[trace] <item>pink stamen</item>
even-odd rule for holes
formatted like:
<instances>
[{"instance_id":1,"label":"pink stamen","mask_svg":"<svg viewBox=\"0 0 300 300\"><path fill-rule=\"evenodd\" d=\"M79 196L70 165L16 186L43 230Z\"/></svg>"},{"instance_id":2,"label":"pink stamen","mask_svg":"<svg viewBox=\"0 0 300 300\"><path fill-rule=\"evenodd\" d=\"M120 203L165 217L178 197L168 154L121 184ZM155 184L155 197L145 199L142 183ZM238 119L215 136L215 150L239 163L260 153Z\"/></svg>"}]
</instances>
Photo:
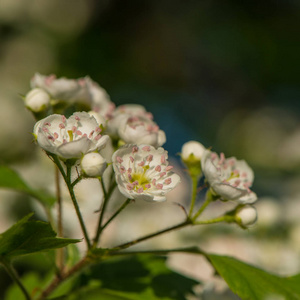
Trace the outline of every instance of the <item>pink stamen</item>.
<instances>
[{"instance_id":1,"label":"pink stamen","mask_svg":"<svg viewBox=\"0 0 300 300\"><path fill-rule=\"evenodd\" d=\"M137 193L143 193L143 191L144 191L142 187L140 187L137 191Z\"/></svg>"},{"instance_id":2,"label":"pink stamen","mask_svg":"<svg viewBox=\"0 0 300 300\"><path fill-rule=\"evenodd\" d=\"M128 168L127 172L130 173L132 173L132 168Z\"/></svg>"},{"instance_id":3,"label":"pink stamen","mask_svg":"<svg viewBox=\"0 0 300 300\"><path fill-rule=\"evenodd\" d=\"M137 185L139 184L138 181L134 181L132 184L136 186Z\"/></svg>"},{"instance_id":4,"label":"pink stamen","mask_svg":"<svg viewBox=\"0 0 300 300\"><path fill-rule=\"evenodd\" d=\"M57 139L59 137L58 133L54 132L53 137L54 135L54 139Z\"/></svg>"},{"instance_id":5,"label":"pink stamen","mask_svg":"<svg viewBox=\"0 0 300 300\"><path fill-rule=\"evenodd\" d=\"M133 190L134 186L134 185L130 183L128 184L127 185L127 189L129 190Z\"/></svg>"},{"instance_id":6,"label":"pink stamen","mask_svg":"<svg viewBox=\"0 0 300 300\"><path fill-rule=\"evenodd\" d=\"M82 135L82 132L79 130L77 130L76 133L78 135Z\"/></svg>"},{"instance_id":7,"label":"pink stamen","mask_svg":"<svg viewBox=\"0 0 300 300\"><path fill-rule=\"evenodd\" d=\"M129 157L131 162L133 163L134 162L134 158L131 156Z\"/></svg>"},{"instance_id":8,"label":"pink stamen","mask_svg":"<svg viewBox=\"0 0 300 300\"><path fill-rule=\"evenodd\" d=\"M150 146L145 146L141 149L148 152L151 150Z\"/></svg>"},{"instance_id":9,"label":"pink stamen","mask_svg":"<svg viewBox=\"0 0 300 300\"><path fill-rule=\"evenodd\" d=\"M48 128L44 127L43 129L42 127L43 132L48 133L49 132Z\"/></svg>"},{"instance_id":10,"label":"pink stamen","mask_svg":"<svg viewBox=\"0 0 300 300\"><path fill-rule=\"evenodd\" d=\"M75 120L80 121L80 117L76 115L75 118Z\"/></svg>"},{"instance_id":11,"label":"pink stamen","mask_svg":"<svg viewBox=\"0 0 300 300\"><path fill-rule=\"evenodd\" d=\"M120 173L122 174L126 172L126 170L124 166L120 166Z\"/></svg>"},{"instance_id":12,"label":"pink stamen","mask_svg":"<svg viewBox=\"0 0 300 300\"><path fill-rule=\"evenodd\" d=\"M131 174L128 174L128 178L131 182L132 178Z\"/></svg>"},{"instance_id":13,"label":"pink stamen","mask_svg":"<svg viewBox=\"0 0 300 300\"><path fill-rule=\"evenodd\" d=\"M135 147L132 147L132 152L133 154L137 152L139 151L137 150L139 150L137 146L133 146Z\"/></svg>"},{"instance_id":14,"label":"pink stamen","mask_svg":"<svg viewBox=\"0 0 300 300\"><path fill-rule=\"evenodd\" d=\"M160 178L161 178L166 175L166 172L163 172L159 174Z\"/></svg>"},{"instance_id":15,"label":"pink stamen","mask_svg":"<svg viewBox=\"0 0 300 300\"><path fill-rule=\"evenodd\" d=\"M139 163L138 162L138 166L139 166L143 167L145 164L145 162L143 161Z\"/></svg>"},{"instance_id":16,"label":"pink stamen","mask_svg":"<svg viewBox=\"0 0 300 300\"><path fill-rule=\"evenodd\" d=\"M123 161L123 159L119 156L117 156L116 159L118 163L122 163Z\"/></svg>"},{"instance_id":17,"label":"pink stamen","mask_svg":"<svg viewBox=\"0 0 300 300\"><path fill-rule=\"evenodd\" d=\"M50 136L48 136L48 139L54 141L55 140L54 137Z\"/></svg>"},{"instance_id":18,"label":"pink stamen","mask_svg":"<svg viewBox=\"0 0 300 300\"><path fill-rule=\"evenodd\" d=\"M158 189L162 189L163 188L163 184L160 184L160 183L156 185L157 190Z\"/></svg>"},{"instance_id":19,"label":"pink stamen","mask_svg":"<svg viewBox=\"0 0 300 300\"><path fill-rule=\"evenodd\" d=\"M150 184L146 184L145 186L147 189L151 188L151 185Z\"/></svg>"},{"instance_id":20,"label":"pink stamen","mask_svg":"<svg viewBox=\"0 0 300 300\"><path fill-rule=\"evenodd\" d=\"M66 122L66 118L63 114L62 118L62 122L65 123Z\"/></svg>"},{"instance_id":21,"label":"pink stamen","mask_svg":"<svg viewBox=\"0 0 300 300\"><path fill-rule=\"evenodd\" d=\"M225 156L223 152L221 154L220 152L220 157L219 164L223 164L225 160Z\"/></svg>"},{"instance_id":22,"label":"pink stamen","mask_svg":"<svg viewBox=\"0 0 300 300\"><path fill-rule=\"evenodd\" d=\"M153 155L149 154L151 155L148 155L147 160L149 162L151 162L153 159Z\"/></svg>"},{"instance_id":23,"label":"pink stamen","mask_svg":"<svg viewBox=\"0 0 300 300\"><path fill-rule=\"evenodd\" d=\"M44 123L45 126L49 126L50 128L51 124L52 123L47 122Z\"/></svg>"},{"instance_id":24,"label":"pink stamen","mask_svg":"<svg viewBox=\"0 0 300 300\"><path fill-rule=\"evenodd\" d=\"M155 187L156 183L156 179L153 179L152 182L152 183Z\"/></svg>"},{"instance_id":25,"label":"pink stamen","mask_svg":"<svg viewBox=\"0 0 300 300\"><path fill-rule=\"evenodd\" d=\"M168 178L163 182L168 185L172 182L172 179L171 178Z\"/></svg>"},{"instance_id":26,"label":"pink stamen","mask_svg":"<svg viewBox=\"0 0 300 300\"><path fill-rule=\"evenodd\" d=\"M161 172L161 167L162 166L158 165L155 167L155 171L160 172Z\"/></svg>"},{"instance_id":27,"label":"pink stamen","mask_svg":"<svg viewBox=\"0 0 300 300\"><path fill-rule=\"evenodd\" d=\"M86 132L84 135L83 133L83 137L87 137L87 136Z\"/></svg>"},{"instance_id":28,"label":"pink stamen","mask_svg":"<svg viewBox=\"0 0 300 300\"><path fill-rule=\"evenodd\" d=\"M65 127L66 126L62 123L60 123L59 126L60 129L64 129Z\"/></svg>"},{"instance_id":29,"label":"pink stamen","mask_svg":"<svg viewBox=\"0 0 300 300\"><path fill-rule=\"evenodd\" d=\"M166 163L166 159L164 155L162 155L161 158L161 163L164 164Z\"/></svg>"},{"instance_id":30,"label":"pink stamen","mask_svg":"<svg viewBox=\"0 0 300 300\"><path fill-rule=\"evenodd\" d=\"M171 166L167 166L166 169L166 171L169 171L175 167Z\"/></svg>"},{"instance_id":31,"label":"pink stamen","mask_svg":"<svg viewBox=\"0 0 300 300\"><path fill-rule=\"evenodd\" d=\"M94 139L97 141L103 136L99 134L100 135L97 135Z\"/></svg>"},{"instance_id":32,"label":"pink stamen","mask_svg":"<svg viewBox=\"0 0 300 300\"><path fill-rule=\"evenodd\" d=\"M77 127L75 126L72 127L72 132L75 133L77 129Z\"/></svg>"},{"instance_id":33,"label":"pink stamen","mask_svg":"<svg viewBox=\"0 0 300 300\"><path fill-rule=\"evenodd\" d=\"M92 137L95 131L93 130L92 130L89 135L89 138L93 138Z\"/></svg>"}]
</instances>

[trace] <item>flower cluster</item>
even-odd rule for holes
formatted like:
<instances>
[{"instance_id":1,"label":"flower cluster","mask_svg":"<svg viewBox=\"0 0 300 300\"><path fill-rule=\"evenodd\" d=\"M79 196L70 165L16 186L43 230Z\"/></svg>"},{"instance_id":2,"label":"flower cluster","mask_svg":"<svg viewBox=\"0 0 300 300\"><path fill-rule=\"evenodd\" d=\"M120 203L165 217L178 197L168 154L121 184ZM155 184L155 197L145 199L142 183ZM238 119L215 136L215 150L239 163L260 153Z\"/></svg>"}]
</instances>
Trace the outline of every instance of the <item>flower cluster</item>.
<instances>
[{"instance_id":1,"label":"flower cluster","mask_svg":"<svg viewBox=\"0 0 300 300\"><path fill-rule=\"evenodd\" d=\"M116 182L121 193L129 199L140 199L148 201L164 201L168 192L177 186L181 178L173 171L173 167L168 164L168 152L161 147L166 141L166 136L153 119L153 115L140 105L134 104L127 104L116 107L105 90L88 77L77 79L57 78L53 75L47 76L36 74L31 81L32 90L25 96L25 105L34 113L47 108L49 113L47 117L37 122L34 128L34 133L37 143L48 153L55 155L63 161L73 159L81 169L83 177L101 177L107 166L106 160L99 154L100 150L113 140L114 153L105 159L112 162ZM256 194L250 190L254 177L253 172L246 162L232 157L226 159L223 153L219 155L207 149L197 141L190 141L183 145L181 155L182 161L186 165L195 185L203 173L210 192L215 199L226 200L232 200L242 205L254 203L257 198ZM64 115L50 113L56 109L48 110L61 102L70 106L75 103L84 102L87 106L87 110L82 112L76 112L68 118ZM193 196L190 213L191 215L194 205L195 197ZM198 191L195 186L193 191Z\"/></svg>"}]
</instances>

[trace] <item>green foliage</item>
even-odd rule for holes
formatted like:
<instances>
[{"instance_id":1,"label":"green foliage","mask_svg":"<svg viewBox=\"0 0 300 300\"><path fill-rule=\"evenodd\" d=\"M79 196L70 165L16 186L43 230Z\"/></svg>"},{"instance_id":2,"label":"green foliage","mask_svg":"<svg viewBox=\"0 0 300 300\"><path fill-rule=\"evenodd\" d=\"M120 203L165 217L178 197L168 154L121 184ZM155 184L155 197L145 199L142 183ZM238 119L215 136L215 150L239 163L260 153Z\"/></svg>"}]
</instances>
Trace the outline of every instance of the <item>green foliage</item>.
<instances>
[{"instance_id":1,"label":"green foliage","mask_svg":"<svg viewBox=\"0 0 300 300\"><path fill-rule=\"evenodd\" d=\"M61 248L67 246L68 244L80 242L78 239L74 239L56 238L56 234L53 230L49 223L44 222L40 221L32 221L28 219L33 215L29 214L14 225L6 231L0 235L0 261L9 259L17 256L39 252L51 249Z\"/></svg>"},{"instance_id":2,"label":"green foliage","mask_svg":"<svg viewBox=\"0 0 300 300\"><path fill-rule=\"evenodd\" d=\"M282 277L274 275L253 266L247 264L231 257L207 254L207 257L219 274L224 278L231 290L244 300L280 299L299 300L300 298L300 274L292 277Z\"/></svg>"},{"instance_id":3,"label":"green foliage","mask_svg":"<svg viewBox=\"0 0 300 300\"><path fill-rule=\"evenodd\" d=\"M91 267L90 269L79 276L76 281L76 286L70 287L69 294L64 296L62 294L54 293L57 299L77 300L81 299L90 300L98 299L117 300L138 300L142 299L161 300L182 300L186 299L186 295L193 293L192 288L200 283L175 272L167 268L165 264L165 258L147 255L145 256L134 256L123 258L112 258Z\"/></svg>"},{"instance_id":4,"label":"green foliage","mask_svg":"<svg viewBox=\"0 0 300 300\"><path fill-rule=\"evenodd\" d=\"M54 204L56 200L55 199L55 198L48 194L43 191L35 190L28 186L19 175L19 174L10 168L6 166L2 165L0 165L0 187L15 190L26 194L35 198L39 201L44 205L50 206Z\"/></svg>"}]
</instances>

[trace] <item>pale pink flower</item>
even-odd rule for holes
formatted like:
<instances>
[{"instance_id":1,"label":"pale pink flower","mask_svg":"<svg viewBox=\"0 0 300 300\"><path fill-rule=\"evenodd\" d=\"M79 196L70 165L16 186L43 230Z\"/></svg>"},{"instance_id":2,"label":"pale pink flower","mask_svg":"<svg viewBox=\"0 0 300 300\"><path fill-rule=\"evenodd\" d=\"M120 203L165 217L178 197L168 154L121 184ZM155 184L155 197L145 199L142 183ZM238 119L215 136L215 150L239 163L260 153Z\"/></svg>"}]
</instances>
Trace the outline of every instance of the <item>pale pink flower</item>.
<instances>
[{"instance_id":1,"label":"pale pink flower","mask_svg":"<svg viewBox=\"0 0 300 300\"><path fill-rule=\"evenodd\" d=\"M234 157L228 158L226 159L223 152L219 156L214 152L206 150L202 156L201 163L202 171L213 192L224 200L234 200L244 204L256 202L257 198L256 194L250 190L254 178L254 174L252 170L244 160L238 160Z\"/></svg>"},{"instance_id":2,"label":"pale pink flower","mask_svg":"<svg viewBox=\"0 0 300 300\"><path fill-rule=\"evenodd\" d=\"M102 149L104 148L109 139L108 135L101 136L101 129L95 118L84 112L76 112L67 120L65 116L56 114L49 116L37 122L34 128L34 133L37 142L41 148L48 152L55 154L64 159L79 158L84 154Z\"/></svg>"},{"instance_id":3,"label":"pale pink flower","mask_svg":"<svg viewBox=\"0 0 300 300\"><path fill-rule=\"evenodd\" d=\"M174 168L168 164L168 153L162 148L155 149L153 146L147 145L125 145L116 151L113 155L112 160L118 187L121 193L128 198L133 199L151 201L165 201L167 193L177 186L180 181L180 177L175 173L171 171Z\"/></svg>"}]
</instances>

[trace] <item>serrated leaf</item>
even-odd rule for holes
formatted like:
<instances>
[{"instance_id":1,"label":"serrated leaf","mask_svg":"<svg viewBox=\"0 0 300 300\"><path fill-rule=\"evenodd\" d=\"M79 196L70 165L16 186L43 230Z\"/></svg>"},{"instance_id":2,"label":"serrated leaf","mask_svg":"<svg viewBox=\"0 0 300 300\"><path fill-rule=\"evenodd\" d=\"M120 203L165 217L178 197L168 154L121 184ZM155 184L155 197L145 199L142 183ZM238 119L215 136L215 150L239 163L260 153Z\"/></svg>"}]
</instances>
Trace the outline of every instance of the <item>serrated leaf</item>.
<instances>
[{"instance_id":1,"label":"serrated leaf","mask_svg":"<svg viewBox=\"0 0 300 300\"><path fill-rule=\"evenodd\" d=\"M19 175L19 174L12 169L6 166L2 165L0 165L0 187L15 190L26 194L35 198L43 204L45 204L49 206L53 205L55 203L56 199L47 193L43 191L40 191L33 189L27 185L24 181Z\"/></svg>"},{"instance_id":2,"label":"serrated leaf","mask_svg":"<svg viewBox=\"0 0 300 300\"><path fill-rule=\"evenodd\" d=\"M217 271L225 280L232 291L238 295L241 299L246 300L279 299L300 300L300 274L292 277L282 277L271 274L263 270L240 261L232 257L207 254L205 254Z\"/></svg>"},{"instance_id":3,"label":"serrated leaf","mask_svg":"<svg viewBox=\"0 0 300 300\"><path fill-rule=\"evenodd\" d=\"M0 235L0 260L4 259L37 252L64 247L68 245L68 244L80 242L80 240L76 239L57 238L55 233L49 223L44 222L40 221L32 221L28 219L33 215L29 214L14 225L6 231Z\"/></svg>"}]
</instances>

